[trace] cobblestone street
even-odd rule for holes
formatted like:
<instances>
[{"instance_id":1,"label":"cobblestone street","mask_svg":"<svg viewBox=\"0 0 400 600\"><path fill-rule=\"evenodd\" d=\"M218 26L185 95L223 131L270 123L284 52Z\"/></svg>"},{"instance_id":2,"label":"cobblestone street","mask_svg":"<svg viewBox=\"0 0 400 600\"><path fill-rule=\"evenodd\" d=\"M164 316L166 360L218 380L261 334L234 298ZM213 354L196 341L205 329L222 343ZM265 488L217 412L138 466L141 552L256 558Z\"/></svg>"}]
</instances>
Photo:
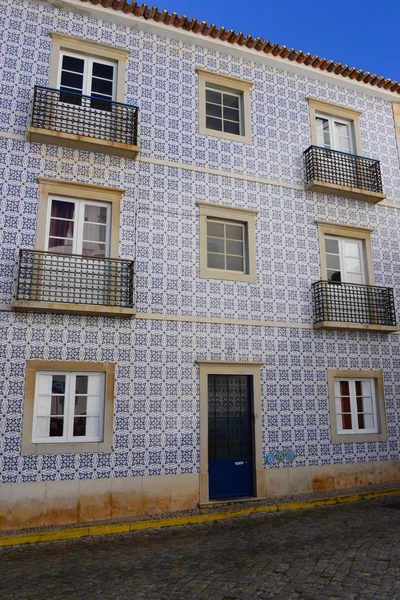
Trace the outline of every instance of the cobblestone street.
<instances>
[{"instance_id":1,"label":"cobblestone street","mask_svg":"<svg viewBox=\"0 0 400 600\"><path fill-rule=\"evenodd\" d=\"M72 541L4 549L0 553L1 574L0 583L0 597L7 600L38 599L167 600L202 599L206 600L255 599L306 600L370 600L374 599L393 600L400 598L400 496L351 504L293 512L259 515L186 527L125 534Z\"/></svg>"}]
</instances>

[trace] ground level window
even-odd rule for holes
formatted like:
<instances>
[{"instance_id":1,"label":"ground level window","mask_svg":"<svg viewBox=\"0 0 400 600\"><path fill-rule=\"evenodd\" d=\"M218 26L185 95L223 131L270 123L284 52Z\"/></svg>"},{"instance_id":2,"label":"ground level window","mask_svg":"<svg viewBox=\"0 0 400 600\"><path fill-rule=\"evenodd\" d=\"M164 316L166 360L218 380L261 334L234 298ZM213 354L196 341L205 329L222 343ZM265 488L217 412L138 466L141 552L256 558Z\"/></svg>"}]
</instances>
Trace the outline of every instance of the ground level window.
<instances>
[{"instance_id":1,"label":"ground level window","mask_svg":"<svg viewBox=\"0 0 400 600\"><path fill-rule=\"evenodd\" d=\"M338 433L374 433L378 432L376 405L375 384L374 379L337 379L335 382L335 395Z\"/></svg>"},{"instance_id":2,"label":"ground level window","mask_svg":"<svg viewBox=\"0 0 400 600\"><path fill-rule=\"evenodd\" d=\"M36 377L32 439L33 443L72 442L97 442L103 440L103 428L105 377L104 373L72 372L37 372Z\"/></svg>"},{"instance_id":3,"label":"ground level window","mask_svg":"<svg viewBox=\"0 0 400 600\"><path fill-rule=\"evenodd\" d=\"M329 404L330 410L331 440L333 444L360 442L386 442L388 437L386 411L384 392L383 374L381 370L342 370L328 369L328 376Z\"/></svg>"}]
</instances>

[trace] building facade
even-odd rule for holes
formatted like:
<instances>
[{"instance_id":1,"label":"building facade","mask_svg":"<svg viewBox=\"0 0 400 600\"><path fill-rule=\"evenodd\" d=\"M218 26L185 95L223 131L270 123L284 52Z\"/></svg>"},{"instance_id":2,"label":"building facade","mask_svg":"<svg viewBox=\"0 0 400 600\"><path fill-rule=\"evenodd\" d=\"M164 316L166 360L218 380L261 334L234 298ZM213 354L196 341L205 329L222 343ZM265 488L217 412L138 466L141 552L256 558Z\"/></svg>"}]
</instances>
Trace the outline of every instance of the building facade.
<instances>
[{"instance_id":1,"label":"building facade","mask_svg":"<svg viewBox=\"0 0 400 600\"><path fill-rule=\"evenodd\" d=\"M397 84L281 47L129 3L17 0L2 6L0 177L2 187L0 227L0 526L2 530L122 518L190 508L216 499L276 496L367 485L400 479L400 343L396 318L400 310L400 97Z\"/></svg>"}]
</instances>

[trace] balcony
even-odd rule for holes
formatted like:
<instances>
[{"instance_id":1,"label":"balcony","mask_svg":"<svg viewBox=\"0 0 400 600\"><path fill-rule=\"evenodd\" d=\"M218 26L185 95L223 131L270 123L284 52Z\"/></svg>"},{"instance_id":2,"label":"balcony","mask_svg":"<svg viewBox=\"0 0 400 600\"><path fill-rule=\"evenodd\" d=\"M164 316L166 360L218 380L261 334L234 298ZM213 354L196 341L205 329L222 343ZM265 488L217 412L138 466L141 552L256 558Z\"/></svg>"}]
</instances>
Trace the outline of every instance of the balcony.
<instances>
[{"instance_id":1,"label":"balcony","mask_svg":"<svg viewBox=\"0 0 400 600\"><path fill-rule=\"evenodd\" d=\"M315 320L314 318L314 328L355 329L359 329L386 332L392 332L400 330L396 322L394 296L392 288L329 281L317 281L312 286Z\"/></svg>"},{"instance_id":2,"label":"balcony","mask_svg":"<svg viewBox=\"0 0 400 600\"><path fill-rule=\"evenodd\" d=\"M383 192L380 167L380 161L316 146L311 146L304 152L306 173L306 190L314 192L329 194L365 201L376 204L387 197Z\"/></svg>"},{"instance_id":3,"label":"balcony","mask_svg":"<svg viewBox=\"0 0 400 600\"><path fill-rule=\"evenodd\" d=\"M133 304L133 292L134 262L126 260L103 258L95 258L77 255L65 255L39 251L21 249L19 253L19 265L16 298L13 302L13 310L28 311L123 316L132 316L136 313Z\"/></svg>"},{"instance_id":4,"label":"balcony","mask_svg":"<svg viewBox=\"0 0 400 600\"><path fill-rule=\"evenodd\" d=\"M28 141L68 147L76 149L127 157L132 159L137 156L139 149L137 145L138 113L138 107L107 100L35 85L31 125L28 128Z\"/></svg>"}]
</instances>

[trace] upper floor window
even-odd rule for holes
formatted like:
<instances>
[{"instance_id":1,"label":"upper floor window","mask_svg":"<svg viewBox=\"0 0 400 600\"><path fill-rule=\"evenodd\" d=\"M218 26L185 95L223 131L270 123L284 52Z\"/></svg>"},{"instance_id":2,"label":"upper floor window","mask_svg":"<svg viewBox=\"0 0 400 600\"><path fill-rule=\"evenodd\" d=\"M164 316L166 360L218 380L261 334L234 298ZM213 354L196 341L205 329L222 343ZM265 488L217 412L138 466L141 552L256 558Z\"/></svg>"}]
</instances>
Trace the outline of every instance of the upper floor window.
<instances>
[{"instance_id":1,"label":"upper floor window","mask_svg":"<svg viewBox=\"0 0 400 600\"><path fill-rule=\"evenodd\" d=\"M247 143L251 142L250 94L252 83L247 81L203 70L197 69L199 77L199 115L200 133L204 135L211 135L234 141L239 141Z\"/></svg>"},{"instance_id":2,"label":"upper floor window","mask_svg":"<svg viewBox=\"0 0 400 600\"><path fill-rule=\"evenodd\" d=\"M244 128L242 109L242 93L237 92L226 88L219 88L210 84L206 84L206 128L214 130L238 135L242 135Z\"/></svg>"},{"instance_id":3,"label":"upper floor window","mask_svg":"<svg viewBox=\"0 0 400 600\"><path fill-rule=\"evenodd\" d=\"M46 242L45 250L61 254L77 254L90 257L103 258L109 256L110 250L111 208L110 203L104 203L87 200L83 200L54 196L50 196L49 201L49 210L47 223Z\"/></svg>"},{"instance_id":4,"label":"upper floor window","mask_svg":"<svg viewBox=\"0 0 400 600\"><path fill-rule=\"evenodd\" d=\"M361 284L366 284L364 249L363 240L359 239L344 238L326 235L325 238L325 245L327 276L328 281L334 281Z\"/></svg>"},{"instance_id":5,"label":"upper floor window","mask_svg":"<svg viewBox=\"0 0 400 600\"><path fill-rule=\"evenodd\" d=\"M105 102L91 101L91 108L95 108L103 110L110 110L111 105L106 101L115 100L116 76L116 64L112 62L88 56L68 52L61 52L60 57L59 84L58 88L66 94L60 94L60 101L72 104L80 105L82 101L79 94L95 97Z\"/></svg>"},{"instance_id":6,"label":"upper floor window","mask_svg":"<svg viewBox=\"0 0 400 600\"><path fill-rule=\"evenodd\" d=\"M246 256L247 252L246 244L247 232L247 224L236 221L225 221L217 219L207 218L207 265L209 268L222 269L244 273L247 272Z\"/></svg>"},{"instance_id":7,"label":"upper floor window","mask_svg":"<svg viewBox=\"0 0 400 600\"><path fill-rule=\"evenodd\" d=\"M355 153L354 138L354 127L352 121L317 113L315 118L316 118L317 145L327 148L353 154Z\"/></svg>"},{"instance_id":8,"label":"upper floor window","mask_svg":"<svg viewBox=\"0 0 400 600\"><path fill-rule=\"evenodd\" d=\"M258 211L198 202L200 218L200 277L238 281L245 281L253 283L256 281L255 238L255 219Z\"/></svg>"}]
</instances>

